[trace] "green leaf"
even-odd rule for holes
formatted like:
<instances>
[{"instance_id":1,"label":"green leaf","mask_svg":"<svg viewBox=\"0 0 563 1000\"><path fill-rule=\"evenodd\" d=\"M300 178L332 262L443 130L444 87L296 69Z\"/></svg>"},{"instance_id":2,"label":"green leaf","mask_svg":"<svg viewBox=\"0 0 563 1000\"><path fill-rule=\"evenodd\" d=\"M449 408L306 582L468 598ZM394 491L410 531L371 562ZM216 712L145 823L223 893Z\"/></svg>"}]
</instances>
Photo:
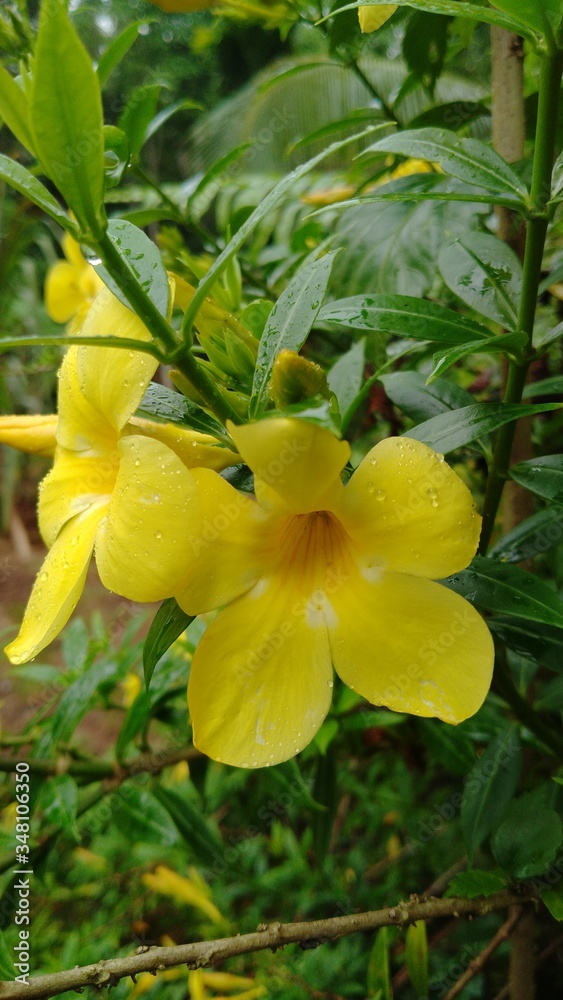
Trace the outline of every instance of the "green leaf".
<instances>
[{"instance_id":1,"label":"green leaf","mask_svg":"<svg viewBox=\"0 0 563 1000\"><path fill-rule=\"evenodd\" d=\"M440 128L445 127L453 131L464 128L476 119L490 116L491 112L489 107L482 103L475 101L456 100L445 104L439 104L424 111L408 122L410 128L436 127Z\"/></svg>"},{"instance_id":2,"label":"green leaf","mask_svg":"<svg viewBox=\"0 0 563 1000\"><path fill-rule=\"evenodd\" d=\"M392 1000L390 972L390 947L387 927L383 927L377 933L369 958L367 976L367 997L372 998L379 998L379 1000Z\"/></svg>"},{"instance_id":3,"label":"green leaf","mask_svg":"<svg viewBox=\"0 0 563 1000\"><path fill-rule=\"evenodd\" d=\"M517 175L501 157L491 148L478 140L467 138L460 138L457 134L444 129L427 128L400 132L377 141L366 149L365 153L394 153L439 164L445 173L453 176L468 184L483 188L490 192L501 194L509 190L525 207L529 200L527 190Z\"/></svg>"},{"instance_id":4,"label":"green leaf","mask_svg":"<svg viewBox=\"0 0 563 1000\"><path fill-rule=\"evenodd\" d=\"M408 927L405 940L405 962L416 997L428 997L428 949L426 925L425 921L419 920Z\"/></svg>"},{"instance_id":5,"label":"green leaf","mask_svg":"<svg viewBox=\"0 0 563 1000\"><path fill-rule=\"evenodd\" d=\"M15 972L14 965L14 952L10 952L6 943L3 930L0 930L0 975L3 982L13 982Z\"/></svg>"},{"instance_id":6,"label":"green leaf","mask_svg":"<svg viewBox=\"0 0 563 1000\"><path fill-rule=\"evenodd\" d=\"M542 34L546 34L550 37L561 21L562 13L560 0L494 0L494 6L500 10L505 12L518 21L523 26L529 27Z\"/></svg>"},{"instance_id":7,"label":"green leaf","mask_svg":"<svg viewBox=\"0 0 563 1000\"><path fill-rule=\"evenodd\" d=\"M359 205L366 205L374 202L399 201L423 202L428 200L439 201L466 202L471 204L502 205L517 211L521 208L520 200L508 192L502 193L488 192L483 189L466 184L454 178L435 173L424 172L394 179L383 184L373 192L320 208L310 215L315 216L328 211L340 210Z\"/></svg>"},{"instance_id":8,"label":"green leaf","mask_svg":"<svg viewBox=\"0 0 563 1000\"><path fill-rule=\"evenodd\" d=\"M460 0L395 0L396 5L400 7L406 6L418 10L454 17L466 18L500 26L511 32L522 34L534 40L534 33L521 24L516 18L477 3L467 2ZM366 5L364 0L357 0L357 2L339 8L339 12ZM386 0L371 0L371 5L388 5Z\"/></svg>"},{"instance_id":9,"label":"green leaf","mask_svg":"<svg viewBox=\"0 0 563 1000\"><path fill-rule=\"evenodd\" d=\"M518 563L532 558L549 550L561 542L563 535L563 512L557 508L553 509L548 508L539 512L518 525L499 540L488 552L489 557L505 563Z\"/></svg>"},{"instance_id":10,"label":"green leaf","mask_svg":"<svg viewBox=\"0 0 563 1000\"><path fill-rule=\"evenodd\" d=\"M559 395L563 394L563 376L554 376L549 378L528 384L524 387L523 398L534 398L541 395ZM560 332L558 336L563 335L563 324L562 322ZM559 327L555 329L559 330Z\"/></svg>"},{"instance_id":11,"label":"green leaf","mask_svg":"<svg viewBox=\"0 0 563 1000\"><path fill-rule=\"evenodd\" d=\"M471 864L476 851L492 831L497 827L508 804L513 797L517 786L521 768L521 753L516 726L510 726L493 741L477 762L467 777L463 794L460 814L462 830Z\"/></svg>"},{"instance_id":12,"label":"green leaf","mask_svg":"<svg viewBox=\"0 0 563 1000\"><path fill-rule=\"evenodd\" d=\"M507 244L491 235L477 232L468 234L452 245L443 248L439 256L438 263L443 278L448 286L459 298L478 312L512 331L517 325L522 276L520 260Z\"/></svg>"},{"instance_id":13,"label":"green leaf","mask_svg":"<svg viewBox=\"0 0 563 1000\"><path fill-rule=\"evenodd\" d=\"M518 567L504 563L500 563L486 557L476 556L468 569L451 576L442 582L477 606L485 610L507 615L514 615L522 619L541 623L563 629L563 603L553 589L536 576Z\"/></svg>"},{"instance_id":14,"label":"green leaf","mask_svg":"<svg viewBox=\"0 0 563 1000\"><path fill-rule=\"evenodd\" d=\"M89 710L99 685L113 677L116 672L116 666L114 662L102 662L94 664L64 691L52 720L50 739L53 746L67 741L80 721Z\"/></svg>"},{"instance_id":15,"label":"green leaf","mask_svg":"<svg viewBox=\"0 0 563 1000\"><path fill-rule=\"evenodd\" d=\"M67 773L50 778L44 782L39 796L38 805L43 812L46 820L62 830L67 835L76 842L81 841L76 824L76 817L78 802L78 789L75 780Z\"/></svg>"},{"instance_id":16,"label":"green leaf","mask_svg":"<svg viewBox=\"0 0 563 1000\"><path fill-rule=\"evenodd\" d=\"M444 379L437 379L428 386L424 377L417 372L398 372L387 375L382 375L380 379L389 398L410 419L418 423L443 414L450 414L454 410L474 405L474 397L460 387Z\"/></svg>"},{"instance_id":17,"label":"green leaf","mask_svg":"<svg viewBox=\"0 0 563 1000\"><path fill-rule=\"evenodd\" d=\"M493 617L486 620L490 630L508 646L520 655L531 659L558 672L563 669L563 632L560 628L547 626L541 623L537 624L523 618L511 617Z\"/></svg>"},{"instance_id":18,"label":"green leaf","mask_svg":"<svg viewBox=\"0 0 563 1000\"><path fill-rule=\"evenodd\" d=\"M138 412L151 418L157 418L190 427L203 433L210 434L221 441L225 441L226 433L222 425L191 401L178 392L155 383L150 383L141 402Z\"/></svg>"},{"instance_id":19,"label":"green leaf","mask_svg":"<svg viewBox=\"0 0 563 1000\"><path fill-rule=\"evenodd\" d=\"M429 749L433 759L438 760L447 760L449 769L452 773L465 776L476 760L475 750L472 742L462 726L452 726L448 724L444 724L435 719L428 720L422 719L417 719L417 729L421 732L424 743Z\"/></svg>"},{"instance_id":20,"label":"green leaf","mask_svg":"<svg viewBox=\"0 0 563 1000\"><path fill-rule=\"evenodd\" d=\"M520 404L482 403L467 406L450 413L445 413L424 422L408 431L405 436L424 442L435 450L445 454L479 439L507 423L538 413L559 408L557 404Z\"/></svg>"},{"instance_id":21,"label":"green leaf","mask_svg":"<svg viewBox=\"0 0 563 1000\"><path fill-rule=\"evenodd\" d=\"M85 237L89 234L94 243L102 236L107 225L104 207L104 168L103 115L99 83L90 58L69 20L65 6L58 0L43 0L34 61L29 115L34 147L44 170L53 181L76 217Z\"/></svg>"},{"instance_id":22,"label":"green leaf","mask_svg":"<svg viewBox=\"0 0 563 1000\"><path fill-rule=\"evenodd\" d=\"M143 145L148 126L156 114L163 83L150 84L135 88L129 96L126 106L121 115L117 124L120 129L127 135L133 160L136 159Z\"/></svg>"},{"instance_id":23,"label":"green leaf","mask_svg":"<svg viewBox=\"0 0 563 1000\"><path fill-rule=\"evenodd\" d=\"M223 185L229 182L232 177L232 167L253 144L249 142L244 142L231 150L212 165L210 169L206 171L193 192L188 199L186 213L191 219L199 220L209 207Z\"/></svg>"},{"instance_id":24,"label":"green leaf","mask_svg":"<svg viewBox=\"0 0 563 1000\"><path fill-rule=\"evenodd\" d=\"M528 338L525 333L516 331L508 334L492 336L485 340L472 341L462 346L457 346L453 348L436 353L433 357L434 367L428 379L429 382L442 375L453 365L460 360L473 354L481 353L490 354L502 354L506 356L512 356L528 343Z\"/></svg>"},{"instance_id":25,"label":"green leaf","mask_svg":"<svg viewBox=\"0 0 563 1000\"><path fill-rule=\"evenodd\" d=\"M319 315L319 321L338 323L351 329L386 332L423 340L438 341L448 344L464 345L469 340L474 341L479 338L487 341L491 336L490 331L476 322L436 303L409 296L377 294L366 296L353 296L329 303L323 307Z\"/></svg>"},{"instance_id":26,"label":"green leaf","mask_svg":"<svg viewBox=\"0 0 563 1000\"><path fill-rule=\"evenodd\" d=\"M141 691L134 700L127 711L117 738L115 751L118 762L123 763L128 746L145 726L150 717L150 704L147 695L145 691Z\"/></svg>"},{"instance_id":27,"label":"green leaf","mask_svg":"<svg viewBox=\"0 0 563 1000\"><path fill-rule=\"evenodd\" d=\"M186 614L179 606L174 598L169 598L162 603L154 618L145 641L143 651L143 665L146 688L148 689L156 664L173 643L185 630L194 618Z\"/></svg>"},{"instance_id":28,"label":"green leaf","mask_svg":"<svg viewBox=\"0 0 563 1000\"><path fill-rule=\"evenodd\" d=\"M142 146L169 120L178 112L184 110L203 110L203 106L197 102L190 99L179 99L166 107L156 114L149 122L142 138Z\"/></svg>"},{"instance_id":29,"label":"green leaf","mask_svg":"<svg viewBox=\"0 0 563 1000\"><path fill-rule=\"evenodd\" d=\"M23 90L0 62L0 116L17 139L31 154L35 155L32 136L30 128L28 103Z\"/></svg>"},{"instance_id":30,"label":"green leaf","mask_svg":"<svg viewBox=\"0 0 563 1000\"><path fill-rule=\"evenodd\" d=\"M340 413L344 416L362 387L365 364L365 340L361 339L336 361L328 373L327 379L329 387L337 399Z\"/></svg>"},{"instance_id":31,"label":"green leaf","mask_svg":"<svg viewBox=\"0 0 563 1000\"><path fill-rule=\"evenodd\" d=\"M225 849L215 829L194 806L186 796L165 788L159 784L154 788L154 795L167 812L185 841L191 848L197 858L205 864L212 865L218 861L222 861Z\"/></svg>"},{"instance_id":32,"label":"green leaf","mask_svg":"<svg viewBox=\"0 0 563 1000\"><path fill-rule=\"evenodd\" d=\"M551 455L521 462L510 469L511 478L525 488L538 495L557 504L563 504L563 455Z\"/></svg>"},{"instance_id":33,"label":"green leaf","mask_svg":"<svg viewBox=\"0 0 563 1000\"><path fill-rule=\"evenodd\" d=\"M144 25L150 24L153 19L141 19L131 23L112 40L100 58L97 68L97 74L101 87L104 86L113 71L119 64L136 40L139 34L139 28Z\"/></svg>"},{"instance_id":34,"label":"green leaf","mask_svg":"<svg viewBox=\"0 0 563 1000\"><path fill-rule=\"evenodd\" d=\"M315 802L323 806L323 810L315 810L309 821L313 836L313 847L317 864L321 867L326 858L330 844L337 807L339 800L337 770L334 748L329 746L324 754L320 755L317 759L315 775L312 792Z\"/></svg>"},{"instance_id":35,"label":"green leaf","mask_svg":"<svg viewBox=\"0 0 563 1000\"><path fill-rule=\"evenodd\" d=\"M313 142L323 141L339 133L360 127L364 124L378 124L383 122L391 128L391 123L386 120L381 111L375 108L366 108L353 111L346 117L329 122L291 143L287 150L287 156ZM357 23L354 28L357 34ZM304 67L295 67L295 69L301 69Z\"/></svg>"},{"instance_id":36,"label":"green leaf","mask_svg":"<svg viewBox=\"0 0 563 1000\"><path fill-rule=\"evenodd\" d=\"M280 351L287 349L298 351L305 341L319 313L328 284L335 256L340 251L336 250L326 254L301 269L289 284L273 307L260 340L249 409L250 416L255 417L259 411L265 407L268 397L268 387L274 361Z\"/></svg>"},{"instance_id":37,"label":"green leaf","mask_svg":"<svg viewBox=\"0 0 563 1000\"><path fill-rule=\"evenodd\" d=\"M479 897L488 897L506 889L509 879L502 873L474 868L468 871L461 872L450 881L445 896L451 898L459 897L472 899Z\"/></svg>"},{"instance_id":38,"label":"green leaf","mask_svg":"<svg viewBox=\"0 0 563 1000\"><path fill-rule=\"evenodd\" d=\"M76 225L70 217L62 208L44 185L40 182L23 166L0 153L0 178L41 209L73 235L77 235Z\"/></svg>"},{"instance_id":39,"label":"green leaf","mask_svg":"<svg viewBox=\"0 0 563 1000\"><path fill-rule=\"evenodd\" d=\"M170 295L170 289L167 274L159 250L144 232L127 220L111 219L108 226L108 235L128 268L132 273L131 281L140 284L155 306L163 316L167 317ZM130 308L130 305L125 295L115 282L103 264L94 259L90 261L106 285L121 302Z\"/></svg>"},{"instance_id":40,"label":"green leaf","mask_svg":"<svg viewBox=\"0 0 563 1000\"><path fill-rule=\"evenodd\" d=\"M556 921L563 921L563 884L558 874L559 884L542 889L540 894L542 901L546 906Z\"/></svg>"},{"instance_id":41,"label":"green leaf","mask_svg":"<svg viewBox=\"0 0 563 1000\"><path fill-rule=\"evenodd\" d=\"M140 842L154 844L160 847L172 846L179 842L178 832L167 811L157 799L156 795L127 781L111 799L111 804L114 823L133 844Z\"/></svg>"},{"instance_id":42,"label":"green leaf","mask_svg":"<svg viewBox=\"0 0 563 1000\"><path fill-rule=\"evenodd\" d=\"M563 830L560 816L553 810L539 805L533 795L523 795L510 803L496 832L492 844L493 853L498 864L517 879L526 879L542 873L554 859L563 839Z\"/></svg>"}]
</instances>

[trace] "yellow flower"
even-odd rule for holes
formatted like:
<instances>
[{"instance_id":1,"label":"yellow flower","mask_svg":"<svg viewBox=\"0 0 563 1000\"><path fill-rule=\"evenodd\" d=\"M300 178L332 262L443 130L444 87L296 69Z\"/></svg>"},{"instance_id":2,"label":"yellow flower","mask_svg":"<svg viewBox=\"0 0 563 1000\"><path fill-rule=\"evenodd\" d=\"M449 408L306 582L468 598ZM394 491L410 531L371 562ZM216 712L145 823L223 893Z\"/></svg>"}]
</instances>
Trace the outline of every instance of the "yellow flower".
<instances>
[{"instance_id":1,"label":"yellow flower","mask_svg":"<svg viewBox=\"0 0 563 1000\"><path fill-rule=\"evenodd\" d=\"M74 610L83 589L93 551L102 583L110 590L137 602L154 601L169 597L186 581L182 551L189 550L201 518L197 490L189 466L205 463L219 469L233 463L233 453L219 447L210 437L179 427L132 417L158 364L147 354L87 345L70 347L59 373L57 444L54 466L41 484L38 513L42 537L50 549L36 580L18 637L5 650L12 663L22 663L32 658L58 635ZM125 338L148 340L150 335L139 319L106 289L101 290L82 327L85 336L103 336L109 332Z\"/></svg>"},{"instance_id":2,"label":"yellow flower","mask_svg":"<svg viewBox=\"0 0 563 1000\"><path fill-rule=\"evenodd\" d=\"M66 323L70 321L69 333L76 333L80 328L95 297L105 286L93 267L83 257L78 243L66 233L62 240L63 252L66 260L60 260L50 268L46 276L45 291L45 304L48 315L57 323Z\"/></svg>"},{"instance_id":3,"label":"yellow flower","mask_svg":"<svg viewBox=\"0 0 563 1000\"><path fill-rule=\"evenodd\" d=\"M327 430L294 418L274 418L229 429L240 453L255 475L256 501L241 497L224 479L207 470L195 470L205 516L213 525L221 512L228 512L221 530L200 541L196 565L190 570L189 585L176 598L189 615L226 606L205 631L193 658L188 693L195 745L214 759L242 767L268 766L301 752L319 729L332 702L332 664L344 682L372 703L399 711L458 723L477 711L489 688L493 659L493 641L481 616L461 596L435 582L466 567L475 553L481 523L467 488L438 454L415 440L392 437L374 446L344 487L339 474L349 458L350 447Z\"/></svg>"},{"instance_id":4,"label":"yellow flower","mask_svg":"<svg viewBox=\"0 0 563 1000\"><path fill-rule=\"evenodd\" d=\"M53 456L56 446L56 431L58 419L56 415L10 415L0 417L0 443L9 445L25 452L45 456Z\"/></svg>"},{"instance_id":5,"label":"yellow flower","mask_svg":"<svg viewBox=\"0 0 563 1000\"><path fill-rule=\"evenodd\" d=\"M158 865L154 873L147 873L142 876L143 883L151 890L173 898L179 902L187 904L198 909L214 923L222 925L226 922L220 912L210 898L211 893L209 888L197 871L192 868L188 869L192 878L187 879L163 865Z\"/></svg>"},{"instance_id":6,"label":"yellow flower","mask_svg":"<svg viewBox=\"0 0 563 1000\"><path fill-rule=\"evenodd\" d=\"M358 9L360 28L363 33L369 33L377 30L394 14L397 9L397 5L392 5L363 6Z\"/></svg>"},{"instance_id":7,"label":"yellow flower","mask_svg":"<svg viewBox=\"0 0 563 1000\"><path fill-rule=\"evenodd\" d=\"M126 708L130 708L137 697L143 686L139 675L132 672L129 672L118 686L121 696L121 704Z\"/></svg>"}]
</instances>

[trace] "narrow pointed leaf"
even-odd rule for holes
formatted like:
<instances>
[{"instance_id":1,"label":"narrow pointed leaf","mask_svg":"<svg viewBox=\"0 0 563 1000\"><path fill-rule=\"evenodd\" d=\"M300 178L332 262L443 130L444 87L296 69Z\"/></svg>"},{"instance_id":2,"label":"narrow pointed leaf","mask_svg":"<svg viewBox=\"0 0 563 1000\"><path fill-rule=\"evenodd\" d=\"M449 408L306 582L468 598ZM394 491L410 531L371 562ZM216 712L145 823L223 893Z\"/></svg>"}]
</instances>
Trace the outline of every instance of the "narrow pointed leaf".
<instances>
[{"instance_id":1,"label":"narrow pointed leaf","mask_svg":"<svg viewBox=\"0 0 563 1000\"><path fill-rule=\"evenodd\" d=\"M557 504L563 504L563 455L551 455L536 459L528 460L513 466L510 470L511 477L518 483L534 493Z\"/></svg>"},{"instance_id":2,"label":"narrow pointed leaf","mask_svg":"<svg viewBox=\"0 0 563 1000\"><path fill-rule=\"evenodd\" d=\"M76 234L76 225L70 217L61 207L45 186L39 181L22 165L6 156L0 154L0 178L39 207L68 231Z\"/></svg>"},{"instance_id":3,"label":"narrow pointed leaf","mask_svg":"<svg viewBox=\"0 0 563 1000\"><path fill-rule=\"evenodd\" d=\"M8 127L19 141L31 154L35 155L32 136L29 123L29 113L27 99L22 89L4 66L0 63L0 116Z\"/></svg>"},{"instance_id":4,"label":"narrow pointed leaf","mask_svg":"<svg viewBox=\"0 0 563 1000\"><path fill-rule=\"evenodd\" d=\"M225 848L213 827L185 796L181 796L176 792L157 784L153 791L154 796L167 812L183 838L193 851L197 858L205 864L212 865L218 861L222 861Z\"/></svg>"},{"instance_id":5,"label":"narrow pointed leaf","mask_svg":"<svg viewBox=\"0 0 563 1000\"><path fill-rule=\"evenodd\" d=\"M447 285L460 299L477 311L510 330L515 329L518 319L518 309L521 291L522 271L519 259L507 244L491 235L480 233L471 233L452 245L443 248L438 260L438 266Z\"/></svg>"},{"instance_id":6,"label":"narrow pointed leaf","mask_svg":"<svg viewBox=\"0 0 563 1000\"><path fill-rule=\"evenodd\" d=\"M514 17L489 7L463 0L395 0L396 6L413 8L417 10L453 17L463 17L489 24L497 25L517 34L521 34L534 40L535 32ZM338 8L338 13L366 5L364 0L357 0L357 2ZM383 6L388 6L385 0L372 0L370 5Z\"/></svg>"},{"instance_id":7,"label":"narrow pointed leaf","mask_svg":"<svg viewBox=\"0 0 563 1000\"><path fill-rule=\"evenodd\" d=\"M453 365L465 357L478 353L512 355L527 344L528 340L527 335L523 332L516 331L512 333L490 337L485 340L477 340L434 354L434 367L429 377L429 382L442 375Z\"/></svg>"},{"instance_id":8,"label":"narrow pointed leaf","mask_svg":"<svg viewBox=\"0 0 563 1000\"><path fill-rule=\"evenodd\" d=\"M99 82L88 54L70 22L66 9L58 0L43 0L34 63L29 115L34 147L43 167L67 202L84 232L96 240L103 234L106 224L104 205L104 161L103 116Z\"/></svg>"},{"instance_id":9,"label":"narrow pointed leaf","mask_svg":"<svg viewBox=\"0 0 563 1000\"><path fill-rule=\"evenodd\" d=\"M393 333L405 337L462 345L480 338L487 340L491 335L489 330L478 323L436 303L415 297L399 295L374 294L353 296L329 303L323 307L319 315L319 321L335 322L353 329Z\"/></svg>"},{"instance_id":10,"label":"narrow pointed leaf","mask_svg":"<svg viewBox=\"0 0 563 1000\"><path fill-rule=\"evenodd\" d=\"M185 630L194 619L183 611L178 605L174 598L169 598L162 603L154 618L145 641L143 652L143 665L146 688L148 689L156 665L172 644Z\"/></svg>"},{"instance_id":11,"label":"narrow pointed leaf","mask_svg":"<svg viewBox=\"0 0 563 1000\"><path fill-rule=\"evenodd\" d=\"M457 409L474 405L474 398L465 390L446 379L438 379L428 385L424 377L417 372L399 372L388 375L383 375L380 379L389 398L407 416L418 424L441 414L446 414Z\"/></svg>"},{"instance_id":12,"label":"narrow pointed leaf","mask_svg":"<svg viewBox=\"0 0 563 1000\"><path fill-rule=\"evenodd\" d=\"M427 128L400 132L379 140L367 149L366 153L389 152L440 164L444 172L468 184L483 188L490 192L501 194L508 190L524 207L528 202L528 192L518 176L500 156L491 148L478 140L460 137L447 129Z\"/></svg>"},{"instance_id":13,"label":"narrow pointed leaf","mask_svg":"<svg viewBox=\"0 0 563 1000\"><path fill-rule=\"evenodd\" d=\"M108 224L108 235L131 272L131 280L140 284L155 306L165 318L168 314L170 290L167 274L159 250L144 232L128 221L114 218ZM115 282L103 264L94 259L90 261L106 285L123 304L130 307L127 297Z\"/></svg>"},{"instance_id":14,"label":"narrow pointed leaf","mask_svg":"<svg viewBox=\"0 0 563 1000\"><path fill-rule=\"evenodd\" d=\"M476 555L469 568L448 578L443 583L460 594L479 608L503 615L514 615L523 619L563 629L563 603L556 592L546 583L531 573L516 566L494 561L495 560Z\"/></svg>"},{"instance_id":15,"label":"narrow pointed leaf","mask_svg":"<svg viewBox=\"0 0 563 1000\"><path fill-rule=\"evenodd\" d=\"M151 23L150 19L136 20L130 24L118 35L112 40L102 55L100 59L96 70L100 84L103 87L113 71L119 64L139 36L139 28L143 25Z\"/></svg>"},{"instance_id":16,"label":"narrow pointed leaf","mask_svg":"<svg viewBox=\"0 0 563 1000\"><path fill-rule=\"evenodd\" d=\"M467 775L460 812L462 830L471 864L476 851L490 834L498 825L507 806L514 794L517 786L521 768L521 752L516 727L510 726L492 742Z\"/></svg>"},{"instance_id":17,"label":"narrow pointed leaf","mask_svg":"<svg viewBox=\"0 0 563 1000\"><path fill-rule=\"evenodd\" d=\"M532 558L551 549L563 540L563 511L558 507L552 507L541 511L522 522L504 536L489 550L488 555L492 558L507 563L518 563Z\"/></svg>"},{"instance_id":18,"label":"narrow pointed leaf","mask_svg":"<svg viewBox=\"0 0 563 1000\"><path fill-rule=\"evenodd\" d=\"M535 405L521 404L483 403L461 408L451 413L445 413L422 423L407 432L405 436L414 438L445 454L479 439L507 423L529 416L559 408L559 404L539 404Z\"/></svg>"},{"instance_id":19,"label":"narrow pointed leaf","mask_svg":"<svg viewBox=\"0 0 563 1000\"><path fill-rule=\"evenodd\" d=\"M260 340L249 409L250 416L254 417L267 403L268 387L274 361L280 351L287 349L297 351L302 347L319 312L325 295L337 250L327 254L303 268L292 280L272 309Z\"/></svg>"},{"instance_id":20,"label":"narrow pointed leaf","mask_svg":"<svg viewBox=\"0 0 563 1000\"><path fill-rule=\"evenodd\" d=\"M365 364L365 340L363 339L352 346L349 351L342 355L329 371L327 378L329 387L336 395L341 415L344 415L361 389Z\"/></svg>"},{"instance_id":21,"label":"narrow pointed leaf","mask_svg":"<svg viewBox=\"0 0 563 1000\"><path fill-rule=\"evenodd\" d=\"M232 165L253 145L249 142L244 142L219 159L203 176L188 200L187 211L190 217L197 220L204 214L220 189L230 178Z\"/></svg>"}]
</instances>

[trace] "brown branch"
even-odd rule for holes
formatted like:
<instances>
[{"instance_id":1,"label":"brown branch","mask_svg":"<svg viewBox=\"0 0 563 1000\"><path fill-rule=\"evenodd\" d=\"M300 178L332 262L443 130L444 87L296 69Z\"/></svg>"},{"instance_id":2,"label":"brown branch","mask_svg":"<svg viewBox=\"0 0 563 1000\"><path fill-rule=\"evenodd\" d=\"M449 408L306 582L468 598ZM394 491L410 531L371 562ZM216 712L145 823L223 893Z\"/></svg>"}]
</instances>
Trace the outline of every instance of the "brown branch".
<instances>
[{"instance_id":1,"label":"brown branch","mask_svg":"<svg viewBox=\"0 0 563 1000\"><path fill-rule=\"evenodd\" d=\"M556 938L535 958L534 965L534 969L536 969L540 966L560 948L563 947L563 934ZM507 984L495 995L494 1000L506 1000L509 996L509 988Z\"/></svg>"},{"instance_id":2,"label":"brown branch","mask_svg":"<svg viewBox=\"0 0 563 1000\"><path fill-rule=\"evenodd\" d=\"M523 914L523 907L519 905L513 907L510 915L484 949L469 963L468 967L459 979L453 985L445 996L443 1000L454 1000L474 977L480 973L495 951L510 935Z\"/></svg>"},{"instance_id":3,"label":"brown branch","mask_svg":"<svg viewBox=\"0 0 563 1000\"><path fill-rule=\"evenodd\" d=\"M52 760L28 758L24 757L18 758L0 759L0 772L15 772L17 764L23 761L28 764L31 773L55 776L63 774L67 774L77 777L87 777L93 780L101 780L105 778L116 778L121 781L144 772L155 774L167 767L183 761L190 760L200 756L200 752L191 745L168 752L155 750L143 754L131 761L121 765L117 762L104 762L92 760L74 761L66 754L60 754Z\"/></svg>"},{"instance_id":4,"label":"brown branch","mask_svg":"<svg viewBox=\"0 0 563 1000\"><path fill-rule=\"evenodd\" d=\"M470 914L483 915L492 911L536 900L531 890L521 894L510 891L503 891L487 898L473 899L432 899L422 902L415 901L401 902L395 907L320 920L282 924L260 925L255 932L228 938L169 947L142 948L134 955L116 959L102 960L97 963L31 979L27 985L16 983L0 983L0 1000L43 1000L71 990L79 991L88 985L110 987L126 976L134 976L146 971L155 973L174 966L185 965L192 969L214 965L234 956L275 948L294 943L313 947L352 933L372 931L385 926L403 926L419 920L442 917L457 917Z\"/></svg>"}]
</instances>

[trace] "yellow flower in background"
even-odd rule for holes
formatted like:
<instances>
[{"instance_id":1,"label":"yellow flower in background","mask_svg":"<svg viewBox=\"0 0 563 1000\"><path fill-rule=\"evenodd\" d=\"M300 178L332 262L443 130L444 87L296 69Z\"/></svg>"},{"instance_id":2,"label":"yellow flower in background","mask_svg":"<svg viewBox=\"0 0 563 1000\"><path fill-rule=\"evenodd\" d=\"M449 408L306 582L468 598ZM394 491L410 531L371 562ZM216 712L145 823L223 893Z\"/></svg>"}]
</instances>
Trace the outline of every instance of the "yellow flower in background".
<instances>
[{"instance_id":1,"label":"yellow flower in background","mask_svg":"<svg viewBox=\"0 0 563 1000\"><path fill-rule=\"evenodd\" d=\"M0 443L12 446L22 451L43 456L53 456L56 448L56 432L58 420L57 415L9 415L0 417Z\"/></svg>"},{"instance_id":2,"label":"yellow flower in background","mask_svg":"<svg viewBox=\"0 0 563 1000\"><path fill-rule=\"evenodd\" d=\"M218 469L233 463L233 454L217 446L212 439L187 429L132 417L158 364L156 360L146 354L86 345L69 348L59 373L57 444L54 466L40 486L38 514L42 537L50 549L36 580L18 637L5 650L12 663L22 663L32 658L58 635L74 610L83 589L90 560L94 552L101 581L110 590L134 601L154 601L168 597L186 581L182 552L189 547L201 521L196 485L188 466L206 462ZM83 335L94 336L113 335L147 341L150 335L139 319L105 288L98 295L84 322Z\"/></svg>"},{"instance_id":3,"label":"yellow flower in background","mask_svg":"<svg viewBox=\"0 0 563 1000\"><path fill-rule=\"evenodd\" d=\"M186 904L198 909L215 924L224 925L225 920L211 899L211 891L196 869L191 866L188 870L191 877L187 879L163 865L158 865L154 873L147 873L142 876L143 883L153 891L172 898L178 902Z\"/></svg>"},{"instance_id":4,"label":"yellow flower in background","mask_svg":"<svg viewBox=\"0 0 563 1000\"><path fill-rule=\"evenodd\" d=\"M397 9L397 5L386 5L361 6L358 10L360 28L363 33L369 33L377 30L394 14Z\"/></svg>"},{"instance_id":5,"label":"yellow flower in background","mask_svg":"<svg viewBox=\"0 0 563 1000\"><path fill-rule=\"evenodd\" d=\"M118 686L121 697L121 703L125 708L129 708L136 699L143 686L139 675L129 671Z\"/></svg>"},{"instance_id":6,"label":"yellow flower in background","mask_svg":"<svg viewBox=\"0 0 563 1000\"><path fill-rule=\"evenodd\" d=\"M69 332L73 334L79 331L90 307L97 294L105 286L93 267L83 257L79 244L66 233L62 240L62 248L66 260L60 260L51 267L47 273L45 285L45 304L48 315L57 323L66 323L70 321Z\"/></svg>"},{"instance_id":7,"label":"yellow flower in background","mask_svg":"<svg viewBox=\"0 0 563 1000\"><path fill-rule=\"evenodd\" d=\"M284 760L304 749L318 731L329 709L332 692L332 665L345 683L371 703L456 724L476 712L490 687L494 645L483 619L463 597L435 582L466 567L477 549L481 519L475 512L469 490L438 454L414 439L390 438L373 447L344 487L339 474L349 458L350 446L325 429L295 418L271 418L249 425L228 427L238 450L255 475L256 502L241 496L222 478L207 470L195 471L205 517L212 525L221 512L231 511L223 528L200 543L197 562L190 572L189 585L176 599L189 615L223 608L204 634L194 654L187 693L196 747L216 760L243 767L267 766Z\"/></svg>"}]
</instances>

